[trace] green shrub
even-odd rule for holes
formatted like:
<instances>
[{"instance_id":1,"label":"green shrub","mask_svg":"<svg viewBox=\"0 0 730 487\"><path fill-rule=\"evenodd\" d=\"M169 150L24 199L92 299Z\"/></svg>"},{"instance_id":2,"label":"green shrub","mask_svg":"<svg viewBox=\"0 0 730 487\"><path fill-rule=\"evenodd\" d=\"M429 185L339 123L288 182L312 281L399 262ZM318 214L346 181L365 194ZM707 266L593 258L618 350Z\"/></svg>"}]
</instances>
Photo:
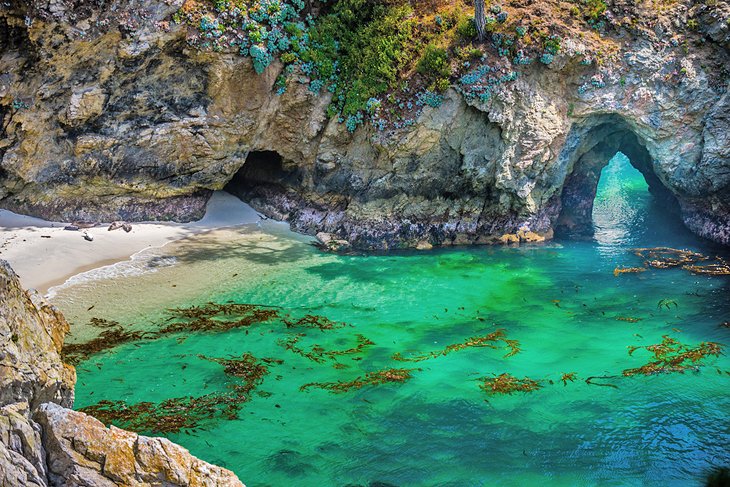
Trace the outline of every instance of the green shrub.
<instances>
[{"instance_id":1,"label":"green shrub","mask_svg":"<svg viewBox=\"0 0 730 487\"><path fill-rule=\"evenodd\" d=\"M340 0L326 16L320 18L316 26L310 30L310 45L314 46L302 54L302 61L313 63L320 79L328 79L336 73L339 80L333 88L334 95L329 114L354 115L364 107L367 100L380 94L396 84L400 73L409 63L413 56L409 53L414 50L412 8L408 5L390 5L378 4L364 0Z\"/></svg>"},{"instance_id":2,"label":"green shrub","mask_svg":"<svg viewBox=\"0 0 730 487\"><path fill-rule=\"evenodd\" d=\"M476 26L473 17L463 16L458 20L456 30L458 35L461 39L466 40L471 40L476 37L477 33Z\"/></svg>"},{"instance_id":3,"label":"green shrub","mask_svg":"<svg viewBox=\"0 0 730 487\"><path fill-rule=\"evenodd\" d=\"M593 21L597 21L600 16L606 11L607 7L603 0L582 0L584 7L583 11L586 18Z\"/></svg>"},{"instance_id":4,"label":"green shrub","mask_svg":"<svg viewBox=\"0 0 730 487\"><path fill-rule=\"evenodd\" d=\"M429 85L429 90L436 92L444 92L449 88L451 84L448 78L440 78L435 81L430 87Z\"/></svg>"},{"instance_id":5,"label":"green shrub","mask_svg":"<svg viewBox=\"0 0 730 487\"><path fill-rule=\"evenodd\" d=\"M449 62L448 53L445 49L438 47L433 44L429 44L425 50L417 65L417 71L422 74L432 77L448 78L451 74L451 67Z\"/></svg>"}]
</instances>

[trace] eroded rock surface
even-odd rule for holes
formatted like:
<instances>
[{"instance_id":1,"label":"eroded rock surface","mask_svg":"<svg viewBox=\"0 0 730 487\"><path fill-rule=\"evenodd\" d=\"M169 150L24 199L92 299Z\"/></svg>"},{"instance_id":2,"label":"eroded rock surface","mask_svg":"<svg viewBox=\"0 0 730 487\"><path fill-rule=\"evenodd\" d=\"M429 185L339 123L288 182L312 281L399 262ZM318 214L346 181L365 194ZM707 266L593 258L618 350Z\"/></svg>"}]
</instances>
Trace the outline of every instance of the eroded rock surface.
<instances>
[{"instance_id":1,"label":"eroded rock surface","mask_svg":"<svg viewBox=\"0 0 730 487\"><path fill-rule=\"evenodd\" d=\"M0 103L5 109L6 133L0 144L0 206L56 220L121 220L172 219L184 221L201 217L210 192L227 186L264 213L290 221L294 228L313 235L322 232L361 248L378 248L499 242L502 236L526 230L549 238L557 224L571 216L561 214L564 195L587 199L567 186L575 169L600 152L604 160L609 150L630 150L621 143L630 133L648 157L644 172L676 200L688 227L700 235L730 245L730 133L727 68L730 9L721 2L691 7L700 29L687 38L688 7L676 2L642 35L621 29L602 40L623 61L597 67L583 65L581 39L568 39L550 66L537 63L519 69L519 80L495 89L489 101L468 100L451 88L438 108L427 107L411 127L381 132L367 125L350 134L342 123L326 117L328 95L316 95L297 82L280 97L273 86L282 66L275 62L261 75L255 74L248 60L232 53L202 52L187 46L185 27L167 22L182 1L116 2L112 10L59 0L51 2L33 1L0 10L9 31L0 63ZM230 184L256 154L274 151L280 157L264 171L254 171L239 184ZM613 17L641 18L643 6L622 0L607 1ZM15 99L29 106L10 116L9 108Z\"/></svg>"},{"instance_id":2,"label":"eroded rock surface","mask_svg":"<svg viewBox=\"0 0 730 487\"><path fill-rule=\"evenodd\" d=\"M23 291L15 274L5 261L0 260L0 487L30 486L35 487L59 486L68 487L157 486L243 486L233 473L195 458L185 449L163 438L149 438L113 427L107 428L97 420L83 413L72 411L75 374L73 367L63 364L60 355L68 324L56 308L46 303L35 293Z\"/></svg>"}]
</instances>

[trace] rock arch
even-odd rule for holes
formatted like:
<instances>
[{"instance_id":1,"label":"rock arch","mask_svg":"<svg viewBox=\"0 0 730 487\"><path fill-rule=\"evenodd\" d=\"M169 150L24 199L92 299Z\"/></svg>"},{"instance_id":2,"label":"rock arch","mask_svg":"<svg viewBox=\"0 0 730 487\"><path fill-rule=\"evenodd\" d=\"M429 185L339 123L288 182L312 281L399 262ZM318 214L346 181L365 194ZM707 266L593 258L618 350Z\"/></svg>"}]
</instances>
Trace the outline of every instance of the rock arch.
<instances>
[{"instance_id":1,"label":"rock arch","mask_svg":"<svg viewBox=\"0 0 730 487\"><path fill-rule=\"evenodd\" d=\"M592 211L601 172L615 154L620 151L627 156L633 166L642 173L651 193L665 204L668 211L678 211L679 207L676 198L656 173L654 160L641 134L624 119L616 115L604 115L590 119L574 128L569 136L562 156L567 168L565 181L560 196L560 210L554 227L556 236L580 238L593 236Z\"/></svg>"}]
</instances>

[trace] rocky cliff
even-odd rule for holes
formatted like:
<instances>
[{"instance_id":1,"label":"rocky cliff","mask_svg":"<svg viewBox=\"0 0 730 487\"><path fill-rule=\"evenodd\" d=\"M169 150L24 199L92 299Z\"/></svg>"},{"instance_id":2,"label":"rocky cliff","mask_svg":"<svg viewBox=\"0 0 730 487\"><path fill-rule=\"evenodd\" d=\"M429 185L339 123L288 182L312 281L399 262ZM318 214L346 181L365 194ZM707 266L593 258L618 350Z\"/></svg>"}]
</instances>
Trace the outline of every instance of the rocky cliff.
<instances>
[{"instance_id":1,"label":"rocky cliff","mask_svg":"<svg viewBox=\"0 0 730 487\"><path fill-rule=\"evenodd\" d=\"M583 234L590 226L590 213L600 170L618 149L626 153L645 176L652 190L677 207L690 230L724 244L730 244L730 100L727 67L730 63L730 9L725 2L670 2L655 12L649 2L611 1L603 15L612 28L598 39L590 29L562 42L559 53L522 67L521 59L489 58L494 75L510 81L493 86L489 97L468 96L485 64L462 69L436 103L427 103L410 122L382 129L366 124L352 131L336 117L326 116L332 94L315 92L299 82L278 95L275 84L284 67L276 59L260 74L255 73L250 58L229 51L215 52L191 46L189 27L170 21L182 1L121 1L100 3L64 0L39 0L0 6L0 117L3 121L0 143L0 206L20 212L60 220L170 219L189 220L200 217L211 191L226 187L269 215L290 221L295 229L308 233L327 232L360 248L388 248L432 244L488 243L517 232L525 240L551 237L554 230ZM540 7L561 2L509 2L511 15L541 15ZM612 53L601 63L591 62L585 52Z\"/></svg>"},{"instance_id":2,"label":"rocky cliff","mask_svg":"<svg viewBox=\"0 0 730 487\"><path fill-rule=\"evenodd\" d=\"M124 486L242 486L232 472L206 463L190 455L188 451L164 438L149 438L113 427L107 428L93 417L67 409L73 405L73 390L76 378L73 367L63 364L60 354L68 324L60 313L36 294L23 291L15 274L5 261L0 261L0 487L35 486L101 487Z\"/></svg>"}]
</instances>

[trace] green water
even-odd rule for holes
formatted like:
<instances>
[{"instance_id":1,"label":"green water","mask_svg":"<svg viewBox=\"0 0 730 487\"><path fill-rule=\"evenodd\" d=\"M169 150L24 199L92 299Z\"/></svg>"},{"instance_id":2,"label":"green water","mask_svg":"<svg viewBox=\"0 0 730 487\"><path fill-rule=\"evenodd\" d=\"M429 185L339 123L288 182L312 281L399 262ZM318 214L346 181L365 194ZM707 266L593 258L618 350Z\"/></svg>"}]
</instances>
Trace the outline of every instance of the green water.
<instances>
[{"instance_id":1,"label":"green water","mask_svg":"<svg viewBox=\"0 0 730 487\"><path fill-rule=\"evenodd\" d=\"M705 340L730 344L730 329L718 325L730 319L729 280L723 277L694 276L680 269L656 270L613 277L613 268L642 264L629 250L636 246L671 246L713 253L720 251L696 239L653 202L640 175L620 155L604 170L594 213L597 230L595 242L563 242L511 248L485 247L361 256L338 256L322 253L277 225L212 232L141 256L134 261L136 272L117 268L114 279L87 279L59 290L53 299L74 323L74 341L94 332L83 324L93 315L145 327L164 316L164 308L230 300L281 306L295 315L318 314L354 325L333 331L308 331L301 344L342 350L355 345L355 332L375 342L359 360L339 359L348 368L334 369L330 363L318 364L283 349L276 341L295 333L275 324L216 334L189 334L181 344L177 337L121 346L78 365L77 408L106 399L137 402L222 391L232 382L219 365L197 358L197 354L219 357L252 355L283 358L284 364L274 365L258 391L241 409L238 420L210 421L197 430L168 436L202 458L234 470L248 486L411 485L473 486L480 485L698 485L707 469L730 464L730 373L729 357L711 358L699 372L610 379L618 389L585 384L587 376L620 375L622 370L646 364L649 355L641 350L629 357L627 346L659 343L666 334L693 345ZM471 348L415 364L392 361L392 353L410 354L437 351L472 336L489 333L499 327L521 343L522 352L507 359L503 349ZM298 387L308 382L346 380L386 367L418 367L409 383L368 387L342 394ZM534 393L490 397L479 389L478 378L506 372L542 381L544 387ZM564 386L559 378L565 372L576 372L577 380ZM674 299L678 307L657 308L661 299ZM619 321L617 317L641 318L636 322Z\"/></svg>"}]
</instances>

